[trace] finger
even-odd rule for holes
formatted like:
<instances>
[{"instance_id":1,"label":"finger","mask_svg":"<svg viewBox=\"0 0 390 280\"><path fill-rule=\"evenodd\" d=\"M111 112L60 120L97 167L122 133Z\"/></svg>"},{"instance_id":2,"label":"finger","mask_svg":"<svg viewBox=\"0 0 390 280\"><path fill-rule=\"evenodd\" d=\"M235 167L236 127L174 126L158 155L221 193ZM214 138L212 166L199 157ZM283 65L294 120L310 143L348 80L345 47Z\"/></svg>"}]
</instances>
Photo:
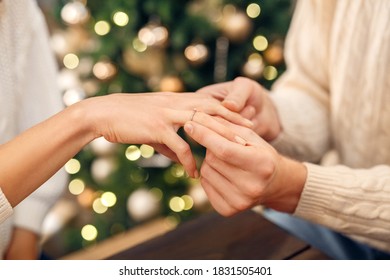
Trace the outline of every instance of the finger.
<instances>
[{"instance_id":1,"label":"finger","mask_svg":"<svg viewBox=\"0 0 390 280\"><path fill-rule=\"evenodd\" d=\"M253 122L245 118L239 114L231 111L224 107L219 105L213 105L203 109L208 114L221 116L223 118L235 124L251 128L253 127ZM175 128L176 130L180 127L184 125L188 121L193 120L196 114L201 113L196 107L191 110L170 110L169 115L175 125L176 124Z\"/></svg>"},{"instance_id":2,"label":"finger","mask_svg":"<svg viewBox=\"0 0 390 280\"><path fill-rule=\"evenodd\" d=\"M229 85L233 82L222 82L224 83L211 84L213 85L206 86L196 91L196 93L203 93L208 94L217 99L220 101L224 100L224 99L228 93L228 91Z\"/></svg>"},{"instance_id":3,"label":"finger","mask_svg":"<svg viewBox=\"0 0 390 280\"><path fill-rule=\"evenodd\" d=\"M203 125L211 129L211 130L218 131L220 135L224 135L221 131L228 129L232 133L239 136L241 138L246 142L244 145L251 143L251 145L259 145L264 141L252 130L242 126L237 125L226 120L222 118L214 118L216 117L198 115L192 120ZM223 128L217 128L215 123L209 119L212 118L216 121L221 124ZM237 138L234 137L235 142L243 144L241 141L237 141ZM233 141L232 138L225 135L225 138L229 139L229 140ZM200 118L197 116L203 116Z\"/></svg>"},{"instance_id":4,"label":"finger","mask_svg":"<svg viewBox=\"0 0 390 280\"><path fill-rule=\"evenodd\" d=\"M247 78L241 77L237 77L233 82L231 86L230 90L228 94L222 103L225 107L233 111L238 112L239 112L244 109L245 105L253 92L255 82L252 80Z\"/></svg>"},{"instance_id":5,"label":"finger","mask_svg":"<svg viewBox=\"0 0 390 280\"><path fill-rule=\"evenodd\" d=\"M178 159L185 169L189 176L194 178L198 178L199 174L196 167L196 162L191 151L190 147L187 142L184 141L176 132L172 131L172 133L165 133L163 136L163 141L167 147L175 153Z\"/></svg>"},{"instance_id":6,"label":"finger","mask_svg":"<svg viewBox=\"0 0 390 280\"><path fill-rule=\"evenodd\" d=\"M250 205L246 202L249 198L247 196L241 193L241 192L233 182L223 174L206 162L207 163L203 163L201 170L201 177L206 178L208 182L212 185L214 189L226 202L232 208L237 212L243 210Z\"/></svg>"},{"instance_id":7,"label":"finger","mask_svg":"<svg viewBox=\"0 0 390 280\"><path fill-rule=\"evenodd\" d=\"M225 123L230 123L230 122L222 118L218 118L210 116L201 112L200 112L193 116L193 121L195 121L202 124L207 127L213 130L220 135L231 141L236 142L243 145L246 145L246 141L231 130L226 127Z\"/></svg>"},{"instance_id":8,"label":"finger","mask_svg":"<svg viewBox=\"0 0 390 280\"><path fill-rule=\"evenodd\" d=\"M207 113L216 115L220 116L229 121L236 124L240 125L250 128L254 127L253 126L253 122L248 119L244 117L238 113L230 110L225 107L221 106L218 106L215 112L205 112Z\"/></svg>"},{"instance_id":9,"label":"finger","mask_svg":"<svg viewBox=\"0 0 390 280\"><path fill-rule=\"evenodd\" d=\"M181 163L180 162L176 154L170 149L165 145L163 144L148 144L151 146L159 153L169 158L173 161L179 163Z\"/></svg>"},{"instance_id":10,"label":"finger","mask_svg":"<svg viewBox=\"0 0 390 280\"><path fill-rule=\"evenodd\" d=\"M251 106L246 106L240 113L243 117L247 119L252 120L252 122L253 124L253 120L252 119L254 118L256 114L256 111L255 107Z\"/></svg>"},{"instance_id":11,"label":"finger","mask_svg":"<svg viewBox=\"0 0 390 280\"><path fill-rule=\"evenodd\" d=\"M188 135L194 139L197 142L208 149L210 149L215 155L223 160L233 161L235 166L239 165L244 163L246 158L250 156L246 150L247 147L237 143L229 140L212 130L198 123L192 121L185 124L184 128Z\"/></svg>"},{"instance_id":12,"label":"finger","mask_svg":"<svg viewBox=\"0 0 390 280\"><path fill-rule=\"evenodd\" d=\"M224 216L230 216L232 215L237 211L231 207L220 195L218 192L216 192L212 185L208 182L207 178L202 177L201 180L201 184L213 208L219 213Z\"/></svg>"}]
</instances>

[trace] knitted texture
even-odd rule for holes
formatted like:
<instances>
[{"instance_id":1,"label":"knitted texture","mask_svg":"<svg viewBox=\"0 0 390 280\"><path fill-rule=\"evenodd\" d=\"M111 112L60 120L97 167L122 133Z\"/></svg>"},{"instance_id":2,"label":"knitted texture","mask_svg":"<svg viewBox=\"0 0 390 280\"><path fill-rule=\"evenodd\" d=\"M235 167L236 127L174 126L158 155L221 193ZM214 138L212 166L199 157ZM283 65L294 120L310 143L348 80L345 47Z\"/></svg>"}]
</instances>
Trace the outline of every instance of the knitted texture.
<instances>
[{"instance_id":1,"label":"knitted texture","mask_svg":"<svg viewBox=\"0 0 390 280\"><path fill-rule=\"evenodd\" d=\"M286 51L287 71L275 85L272 92L272 97L277 107L283 127L283 134L272 144L286 155L308 162L319 163L322 156L329 150L336 150L339 161L337 166L320 166L307 163L308 178L295 215L345 233L353 238L390 252L390 63L390 0L349 0L344 1L328 0L298 1L286 43Z\"/></svg>"}]
</instances>

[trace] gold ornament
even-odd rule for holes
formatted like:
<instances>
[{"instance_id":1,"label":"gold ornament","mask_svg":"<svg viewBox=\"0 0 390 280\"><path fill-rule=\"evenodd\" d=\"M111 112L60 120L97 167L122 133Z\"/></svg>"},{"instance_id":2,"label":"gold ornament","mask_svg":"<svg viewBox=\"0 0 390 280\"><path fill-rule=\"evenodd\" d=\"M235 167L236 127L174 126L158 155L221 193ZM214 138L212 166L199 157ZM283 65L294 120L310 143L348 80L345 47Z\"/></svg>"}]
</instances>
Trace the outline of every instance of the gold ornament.
<instances>
[{"instance_id":1,"label":"gold ornament","mask_svg":"<svg viewBox=\"0 0 390 280\"><path fill-rule=\"evenodd\" d=\"M264 64L263 59L261 55L257 53L253 53L255 54L250 55L247 61L244 65L242 71L244 75L253 79L258 79L262 77L262 75L264 68Z\"/></svg>"},{"instance_id":2,"label":"gold ornament","mask_svg":"<svg viewBox=\"0 0 390 280\"><path fill-rule=\"evenodd\" d=\"M158 197L154 192L149 190L145 188L139 188L130 194L127 200L127 209L128 213L134 221L141 222L147 220L154 217L160 213L161 209L161 204Z\"/></svg>"},{"instance_id":3,"label":"gold ornament","mask_svg":"<svg viewBox=\"0 0 390 280\"><path fill-rule=\"evenodd\" d=\"M175 76L167 76L163 78L162 78L160 82L159 90L165 92L180 92L184 91L184 85L181 79Z\"/></svg>"},{"instance_id":4,"label":"gold ornament","mask_svg":"<svg viewBox=\"0 0 390 280\"><path fill-rule=\"evenodd\" d=\"M84 4L78 1L68 3L62 8L61 13L61 17L64 22L69 25L77 25L85 23L88 19L89 19L90 15L88 10Z\"/></svg>"},{"instance_id":5,"label":"gold ornament","mask_svg":"<svg viewBox=\"0 0 390 280\"><path fill-rule=\"evenodd\" d=\"M253 28L252 23L247 14L242 11L238 10L232 5L226 5L223 10L222 18L219 22L220 27L225 36L233 42L237 43L242 42L247 39L249 35Z\"/></svg>"},{"instance_id":6,"label":"gold ornament","mask_svg":"<svg viewBox=\"0 0 390 280\"><path fill-rule=\"evenodd\" d=\"M159 25L155 23L149 23L144 27L139 30L138 35L138 39L147 46L163 47L166 46L168 39L169 34L167 28L163 26Z\"/></svg>"},{"instance_id":7,"label":"gold ornament","mask_svg":"<svg viewBox=\"0 0 390 280\"><path fill-rule=\"evenodd\" d=\"M112 62L103 60L96 63L93 67L92 71L96 78L100 79L98 80L106 81L111 79L115 76L117 72L117 68L116 67Z\"/></svg>"},{"instance_id":8,"label":"gold ornament","mask_svg":"<svg viewBox=\"0 0 390 280\"><path fill-rule=\"evenodd\" d=\"M200 65L206 61L209 55L209 52L207 47L203 44L199 43L194 43L196 44L192 44L185 49L184 54L185 56L192 65Z\"/></svg>"},{"instance_id":9,"label":"gold ornament","mask_svg":"<svg viewBox=\"0 0 390 280\"><path fill-rule=\"evenodd\" d=\"M137 48L135 50L134 45L126 48L123 55L123 60L126 68L130 73L148 78L152 76L162 76L164 69L165 62L166 56L165 51L159 48L149 47L140 52Z\"/></svg>"},{"instance_id":10,"label":"gold ornament","mask_svg":"<svg viewBox=\"0 0 390 280\"><path fill-rule=\"evenodd\" d=\"M284 57L283 56L283 50L282 43L280 42L276 42L271 45L268 48L264 53L264 56L266 60L269 64L276 65L277 65L283 62Z\"/></svg>"}]
</instances>

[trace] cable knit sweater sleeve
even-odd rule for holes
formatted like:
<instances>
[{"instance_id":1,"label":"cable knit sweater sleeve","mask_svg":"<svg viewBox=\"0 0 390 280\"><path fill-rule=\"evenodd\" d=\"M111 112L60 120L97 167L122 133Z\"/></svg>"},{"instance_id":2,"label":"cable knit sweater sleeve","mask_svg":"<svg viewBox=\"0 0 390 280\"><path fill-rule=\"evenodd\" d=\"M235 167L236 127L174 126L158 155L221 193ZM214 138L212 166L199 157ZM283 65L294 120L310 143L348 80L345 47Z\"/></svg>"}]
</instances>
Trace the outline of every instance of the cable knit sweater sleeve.
<instances>
[{"instance_id":1,"label":"cable knit sweater sleeve","mask_svg":"<svg viewBox=\"0 0 390 280\"><path fill-rule=\"evenodd\" d=\"M287 40L286 55L288 70L275 86L271 95L276 106L282 123L283 132L272 144L283 153L305 162L308 172L307 181L294 215L325 226L348 235L352 238L390 252L390 154L389 143L390 111L388 106L390 99L389 67L390 51L390 32L389 25L390 5L389 1L357 1L314 0L298 2ZM340 165L332 166L316 165L324 154L331 146L338 151Z\"/></svg>"},{"instance_id":2,"label":"cable knit sweater sleeve","mask_svg":"<svg viewBox=\"0 0 390 280\"><path fill-rule=\"evenodd\" d=\"M329 108L328 79L326 63L327 51L326 42L330 32L330 25L333 9L329 7L333 1L298 1L286 40L285 54L287 70L274 85L270 95L276 105L283 128L283 133L272 143L281 153L293 156L297 159L314 162L318 162L329 147ZM316 42L325 42L319 49Z\"/></svg>"}]
</instances>

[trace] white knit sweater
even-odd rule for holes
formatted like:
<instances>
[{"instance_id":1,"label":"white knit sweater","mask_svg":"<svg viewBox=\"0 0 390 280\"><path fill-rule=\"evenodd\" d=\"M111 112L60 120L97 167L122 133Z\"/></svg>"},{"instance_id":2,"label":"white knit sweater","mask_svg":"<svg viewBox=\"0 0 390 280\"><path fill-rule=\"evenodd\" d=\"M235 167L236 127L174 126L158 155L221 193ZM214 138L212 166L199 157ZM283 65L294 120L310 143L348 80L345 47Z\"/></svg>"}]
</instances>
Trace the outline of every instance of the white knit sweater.
<instances>
[{"instance_id":1,"label":"white knit sweater","mask_svg":"<svg viewBox=\"0 0 390 280\"><path fill-rule=\"evenodd\" d=\"M2 0L0 6L0 144L8 141L24 130L40 121L47 118L62 109L63 105L57 85L55 60L48 43L48 34L45 21L34 0ZM67 182L66 173L62 170L56 174L45 184L12 210L9 204L0 189L0 259L1 259L10 237L12 227L16 226L31 230L39 234L43 220L52 205L61 194Z\"/></svg>"},{"instance_id":2,"label":"white knit sweater","mask_svg":"<svg viewBox=\"0 0 390 280\"><path fill-rule=\"evenodd\" d=\"M338 157L337 165L331 166L317 165L306 163L308 170L308 178L295 215L326 226L349 235L353 238L383 250L390 252L390 0L300 0L297 5L286 43L286 59L289 69L274 86L272 97L278 109L284 132L274 144L277 149L290 156L308 162L318 163L328 150L336 150Z\"/></svg>"}]
</instances>

